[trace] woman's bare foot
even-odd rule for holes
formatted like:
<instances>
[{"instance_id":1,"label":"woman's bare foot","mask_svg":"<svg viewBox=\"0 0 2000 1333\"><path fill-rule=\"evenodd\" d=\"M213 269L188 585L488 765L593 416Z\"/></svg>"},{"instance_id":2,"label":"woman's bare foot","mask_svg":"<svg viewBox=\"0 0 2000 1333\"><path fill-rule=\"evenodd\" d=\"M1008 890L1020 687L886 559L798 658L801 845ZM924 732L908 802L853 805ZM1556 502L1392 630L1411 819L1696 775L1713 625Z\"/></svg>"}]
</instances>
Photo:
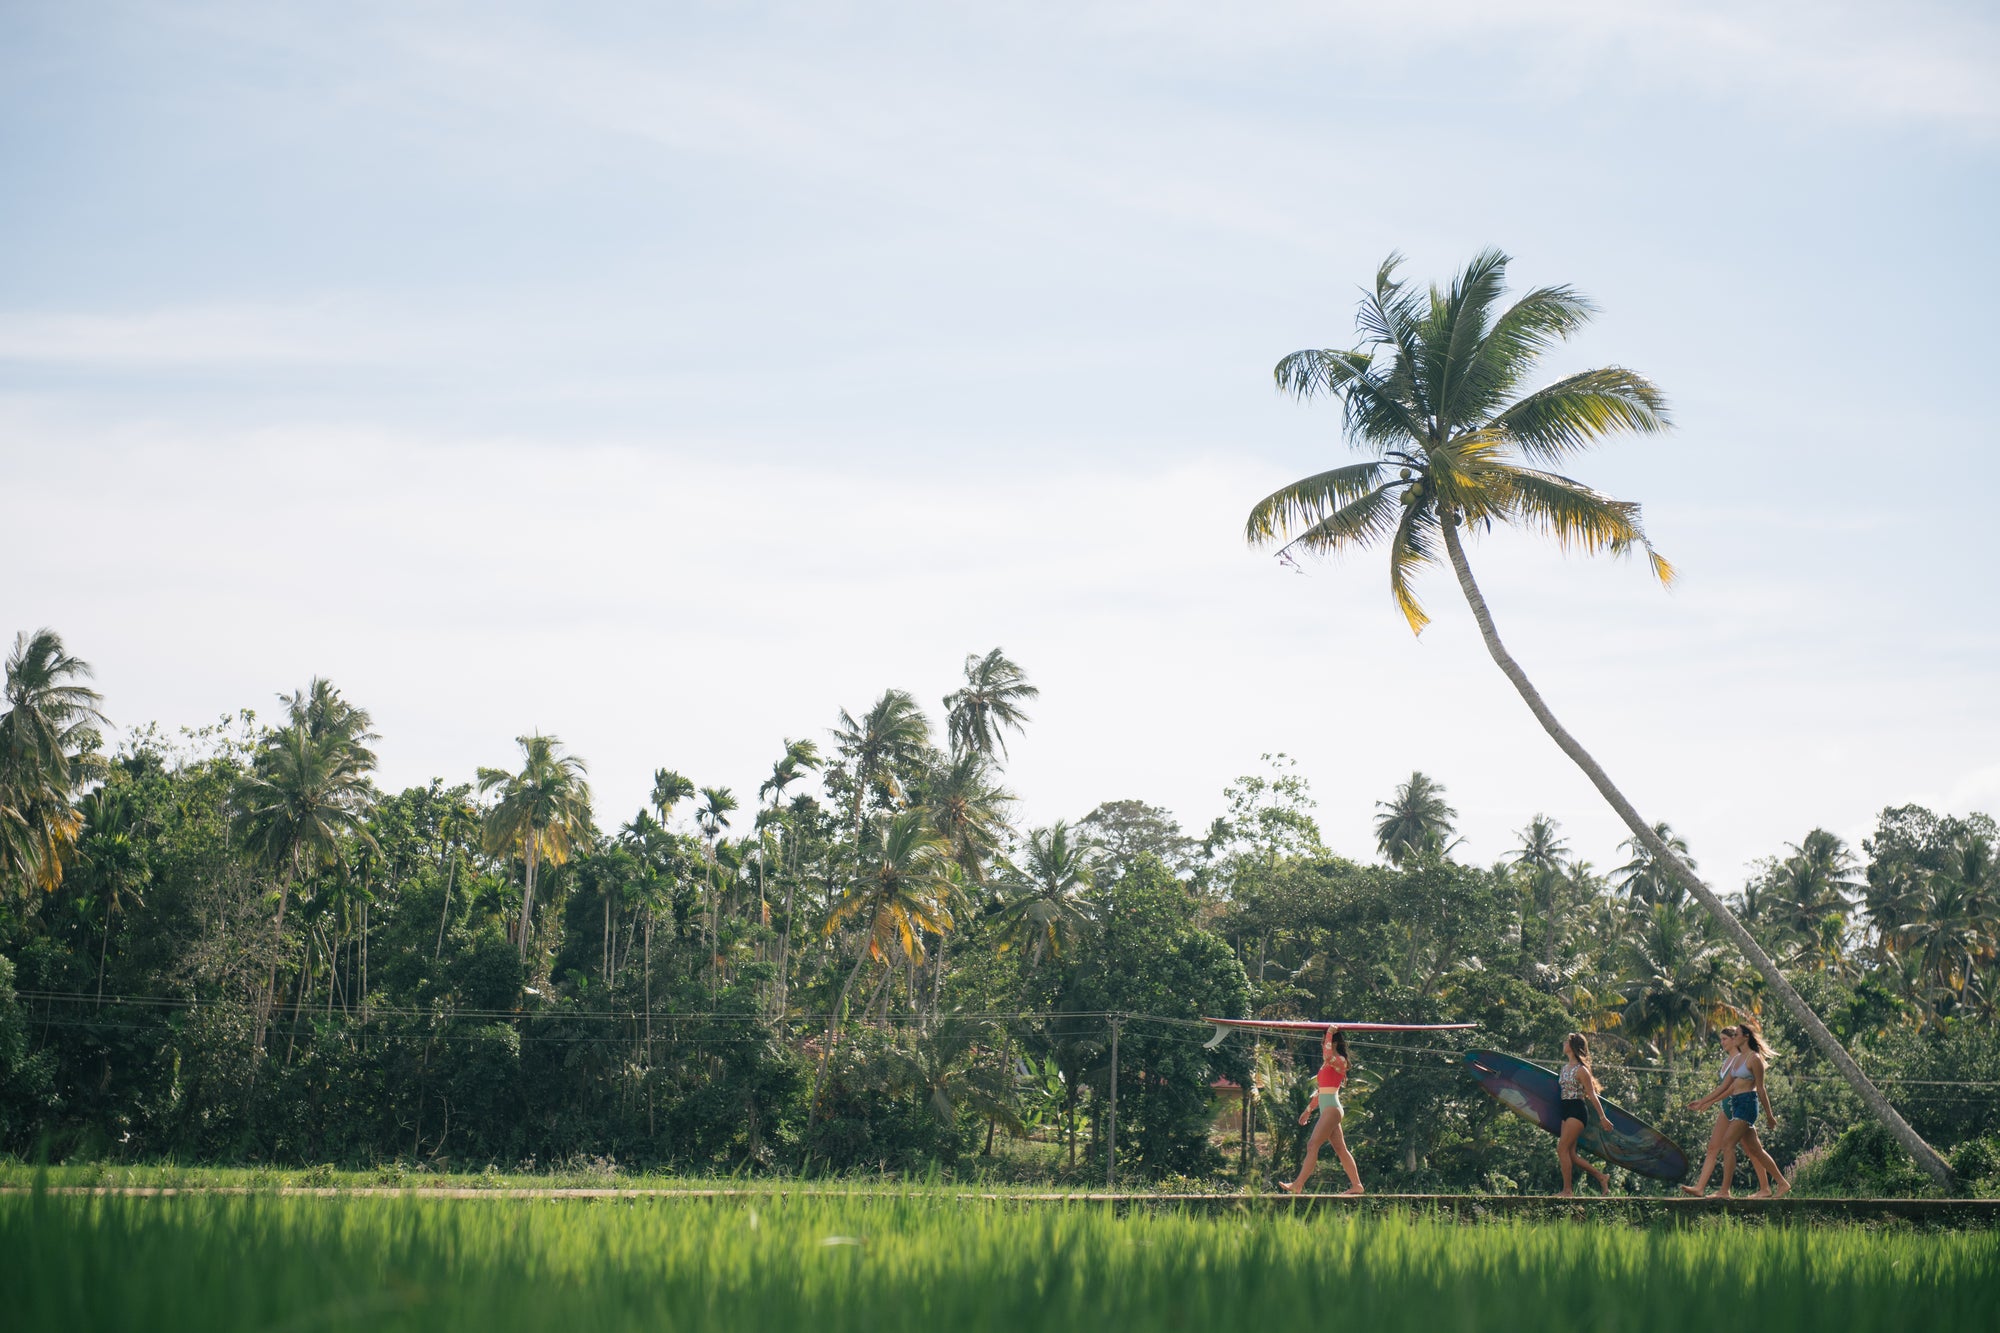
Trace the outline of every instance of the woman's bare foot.
<instances>
[{"instance_id":1,"label":"woman's bare foot","mask_svg":"<svg viewBox=\"0 0 2000 1333\"><path fill-rule=\"evenodd\" d=\"M1775 1198L1785 1197L1792 1190L1792 1183L1781 1176L1773 1186L1770 1197Z\"/></svg>"},{"instance_id":2,"label":"woman's bare foot","mask_svg":"<svg viewBox=\"0 0 2000 1333\"><path fill-rule=\"evenodd\" d=\"M1301 1187L1295 1183L1282 1181L1275 1182L1280 1190L1288 1194L1296 1196L1301 1192Z\"/></svg>"},{"instance_id":3,"label":"woman's bare foot","mask_svg":"<svg viewBox=\"0 0 2000 1333\"><path fill-rule=\"evenodd\" d=\"M1573 1190L1566 1189L1556 1193L1553 1197L1562 1198L1570 1198L1575 1197Z\"/></svg>"},{"instance_id":4,"label":"woman's bare foot","mask_svg":"<svg viewBox=\"0 0 2000 1333\"><path fill-rule=\"evenodd\" d=\"M1357 1182L1342 1193L1347 1196L1358 1196L1365 1193L1365 1188Z\"/></svg>"},{"instance_id":5,"label":"woman's bare foot","mask_svg":"<svg viewBox=\"0 0 2000 1333\"><path fill-rule=\"evenodd\" d=\"M1773 1197L1771 1189L1767 1186L1754 1192L1751 1197L1755 1199L1769 1199Z\"/></svg>"},{"instance_id":6,"label":"woman's bare foot","mask_svg":"<svg viewBox=\"0 0 2000 1333\"><path fill-rule=\"evenodd\" d=\"M1684 1184L1679 1187L1683 1194L1695 1198L1703 1198L1708 1197L1705 1183L1701 1185L1690 1185Z\"/></svg>"}]
</instances>

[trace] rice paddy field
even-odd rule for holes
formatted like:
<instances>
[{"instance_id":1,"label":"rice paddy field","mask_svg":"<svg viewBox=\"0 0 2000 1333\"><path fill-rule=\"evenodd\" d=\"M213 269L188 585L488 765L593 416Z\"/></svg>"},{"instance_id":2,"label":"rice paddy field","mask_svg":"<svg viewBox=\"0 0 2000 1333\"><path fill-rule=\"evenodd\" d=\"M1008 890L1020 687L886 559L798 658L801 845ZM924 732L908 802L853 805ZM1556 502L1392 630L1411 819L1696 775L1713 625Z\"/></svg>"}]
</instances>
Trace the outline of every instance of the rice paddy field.
<instances>
[{"instance_id":1,"label":"rice paddy field","mask_svg":"<svg viewBox=\"0 0 2000 1333\"><path fill-rule=\"evenodd\" d=\"M1100 1204L975 1201L920 1187L893 1192L724 1199L475 1199L194 1193L144 1197L31 1192L0 1195L0 1319L12 1330L512 1329L820 1330L1086 1330L1346 1327L1437 1332L1528 1325L1600 1330L1808 1330L1993 1328L2000 1305L2000 1232L1747 1223L1718 1217L1687 1226L1571 1221L1455 1221L1412 1214L1117 1211Z\"/></svg>"}]
</instances>

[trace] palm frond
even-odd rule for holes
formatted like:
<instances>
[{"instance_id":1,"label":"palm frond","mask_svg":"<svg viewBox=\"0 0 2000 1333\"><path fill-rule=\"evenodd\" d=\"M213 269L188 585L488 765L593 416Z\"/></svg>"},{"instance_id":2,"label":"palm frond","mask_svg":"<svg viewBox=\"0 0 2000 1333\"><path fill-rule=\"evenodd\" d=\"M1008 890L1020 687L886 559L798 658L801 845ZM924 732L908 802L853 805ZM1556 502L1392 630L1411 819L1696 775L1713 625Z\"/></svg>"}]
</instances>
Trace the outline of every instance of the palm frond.
<instances>
[{"instance_id":1,"label":"palm frond","mask_svg":"<svg viewBox=\"0 0 2000 1333\"><path fill-rule=\"evenodd\" d=\"M1305 349L1282 357L1273 370L1274 383L1280 391L1304 400L1323 394L1337 394L1353 379L1367 374L1371 358L1365 350Z\"/></svg>"},{"instance_id":2,"label":"palm frond","mask_svg":"<svg viewBox=\"0 0 2000 1333\"><path fill-rule=\"evenodd\" d=\"M1306 525L1317 523L1330 513L1369 493L1377 484L1384 465L1380 460L1349 465L1310 476L1276 491L1254 507L1246 524L1246 539L1252 546L1265 544Z\"/></svg>"},{"instance_id":3,"label":"palm frond","mask_svg":"<svg viewBox=\"0 0 2000 1333\"><path fill-rule=\"evenodd\" d=\"M1430 619L1410 584L1413 575L1436 558L1436 549L1431 540L1430 529L1438 521L1430 501L1407 506L1401 520L1396 527L1390 555L1390 580L1392 595L1415 634L1420 634Z\"/></svg>"},{"instance_id":4,"label":"palm frond","mask_svg":"<svg viewBox=\"0 0 2000 1333\"><path fill-rule=\"evenodd\" d=\"M1491 309L1503 293L1509 257L1494 247L1479 252L1455 277L1447 292L1431 291L1431 311L1424 341L1428 379L1435 387L1435 400L1441 418L1448 422L1461 419L1454 409L1467 376L1474 371L1488 335Z\"/></svg>"},{"instance_id":5,"label":"palm frond","mask_svg":"<svg viewBox=\"0 0 2000 1333\"><path fill-rule=\"evenodd\" d=\"M1450 418L1461 423L1480 420L1513 391L1527 371L1543 354L1578 331L1596 311L1594 305L1570 287L1541 287L1524 295L1492 322L1445 407Z\"/></svg>"},{"instance_id":6,"label":"palm frond","mask_svg":"<svg viewBox=\"0 0 2000 1333\"><path fill-rule=\"evenodd\" d=\"M1652 574L1663 584L1672 584L1674 568L1653 549L1642 528L1639 504L1609 498L1570 478L1533 469L1507 468L1495 489L1505 491L1510 520L1533 527L1551 536L1565 549L1574 547L1588 553L1608 552L1622 556L1636 546L1646 551Z\"/></svg>"},{"instance_id":7,"label":"palm frond","mask_svg":"<svg viewBox=\"0 0 2000 1333\"><path fill-rule=\"evenodd\" d=\"M1665 429L1670 422L1663 393L1649 380L1633 371L1614 366L1577 373L1528 394L1495 417L1490 427L1504 432L1530 461L1548 464L1590 447L1602 437L1615 432L1654 433Z\"/></svg>"},{"instance_id":8,"label":"palm frond","mask_svg":"<svg viewBox=\"0 0 2000 1333\"><path fill-rule=\"evenodd\" d=\"M1368 547L1388 536L1395 526L1398 507L1393 488L1385 486L1370 492L1334 511L1301 532L1282 548L1281 553L1288 555L1296 550L1316 555L1332 555L1349 546Z\"/></svg>"}]
</instances>

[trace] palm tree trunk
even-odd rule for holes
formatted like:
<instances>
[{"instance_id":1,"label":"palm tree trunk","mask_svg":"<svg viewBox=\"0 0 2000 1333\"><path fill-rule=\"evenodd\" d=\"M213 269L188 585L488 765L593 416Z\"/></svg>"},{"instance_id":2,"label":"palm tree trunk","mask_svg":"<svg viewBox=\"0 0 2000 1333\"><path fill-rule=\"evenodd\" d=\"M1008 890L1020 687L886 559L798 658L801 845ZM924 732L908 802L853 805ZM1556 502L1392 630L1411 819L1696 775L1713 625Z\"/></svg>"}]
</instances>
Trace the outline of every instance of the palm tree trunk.
<instances>
[{"instance_id":1,"label":"palm tree trunk","mask_svg":"<svg viewBox=\"0 0 2000 1333\"><path fill-rule=\"evenodd\" d=\"M1787 1012L1841 1074L1860 1099L1924 1169L1948 1190L1956 1187L1951 1167L1904 1119L1806 1003L1770 957L1718 896L1672 851L1591 756L1557 720L1526 675L1502 644L1464 553L1455 521L1448 515L1440 525L1452 566L1492 657L1554 742L1576 763L1652 856L1691 894L1703 904L1776 995Z\"/></svg>"},{"instance_id":2,"label":"palm tree trunk","mask_svg":"<svg viewBox=\"0 0 2000 1333\"><path fill-rule=\"evenodd\" d=\"M784 905L784 931L780 941L777 975L776 1016L782 1020L788 1006L790 944L794 924L793 915L796 881L795 875L787 875Z\"/></svg>"},{"instance_id":3,"label":"palm tree trunk","mask_svg":"<svg viewBox=\"0 0 2000 1333\"><path fill-rule=\"evenodd\" d=\"M864 937L857 955L856 963L847 977L831 1015L820 1062L815 1075L809 1099L808 1123L809 1128L817 1117L818 1099L822 1081L828 1065L838 1027L842 1019L851 990L863 967L869 959L869 937Z\"/></svg>"},{"instance_id":4,"label":"palm tree trunk","mask_svg":"<svg viewBox=\"0 0 2000 1333\"><path fill-rule=\"evenodd\" d=\"M434 962L440 957L442 941L449 915L449 902L456 865L456 857L449 860L443 911L441 915L440 926L434 951Z\"/></svg>"},{"instance_id":5,"label":"palm tree trunk","mask_svg":"<svg viewBox=\"0 0 2000 1333\"><path fill-rule=\"evenodd\" d=\"M525 962L528 952L528 936L534 897L537 862L534 832L531 828L525 839L525 859L524 898L519 933L520 956Z\"/></svg>"},{"instance_id":6,"label":"palm tree trunk","mask_svg":"<svg viewBox=\"0 0 2000 1333\"><path fill-rule=\"evenodd\" d=\"M280 896L274 924L274 950L265 988L260 1002L254 1031L252 1061L261 1061L265 1036L271 1007L274 1001L276 973L278 965L278 955L282 948L283 927L292 876L280 871ZM295 847L292 857L292 872L296 873L299 858Z\"/></svg>"}]
</instances>

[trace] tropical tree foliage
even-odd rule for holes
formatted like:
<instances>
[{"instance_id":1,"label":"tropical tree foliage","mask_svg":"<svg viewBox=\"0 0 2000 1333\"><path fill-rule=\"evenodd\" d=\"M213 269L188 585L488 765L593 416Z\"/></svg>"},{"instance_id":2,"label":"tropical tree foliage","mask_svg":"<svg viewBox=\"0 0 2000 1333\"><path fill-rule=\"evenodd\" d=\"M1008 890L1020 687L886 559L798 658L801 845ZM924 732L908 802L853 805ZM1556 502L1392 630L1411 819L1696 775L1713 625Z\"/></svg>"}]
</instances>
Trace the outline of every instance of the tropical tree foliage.
<instances>
[{"instance_id":1,"label":"tropical tree foliage","mask_svg":"<svg viewBox=\"0 0 2000 1333\"><path fill-rule=\"evenodd\" d=\"M1430 620L1415 591L1414 576L1432 564L1449 563L1492 657L1551 738L1580 767L1674 884L1697 899L1870 1110L1941 1184L1951 1185L1951 1170L1861 1069L1747 928L1672 849L1557 718L1501 641L1466 554L1465 538L1503 525L1522 528L1587 554L1643 552L1654 578L1667 585L1675 574L1643 530L1639 504L1612 498L1556 470L1615 433L1658 433L1669 425L1664 395L1647 377L1617 366L1575 372L1533 389L1526 386L1542 356L1582 328L1594 309L1580 294L1564 286L1537 288L1505 303L1508 256L1490 249L1476 255L1448 286L1420 287L1397 276L1401 257L1390 255L1360 302L1355 347L1301 350L1279 360L1273 374L1280 389L1303 399L1330 395L1340 403L1349 443L1372 457L1296 480L1253 506L1245 528L1251 544L1279 544L1282 558L1386 545L1391 595L1414 632Z\"/></svg>"},{"instance_id":2,"label":"tropical tree foliage","mask_svg":"<svg viewBox=\"0 0 2000 1333\"><path fill-rule=\"evenodd\" d=\"M855 718L840 719L822 768L814 741L784 740L747 817L724 786L663 767L628 819L597 821L581 761L548 736L523 739L518 768L473 782L376 791L369 717L325 680L282 698L274 726L240 719L175 739L139 728L72 795L77 827L57 886L9 894L0 908L0 1151L239 1161L535 1165L602 1160L704 1171L955 1170L1082 1183L1104 1179L1116 1088L1118 1176L1261 1173L1296 1163L1296 1095L1316 1050L1279 1041L1201 1046L1200 1016L1473 1018L1480 1043L1545 1056L1564 1031L1589 1029L1611 1094L1690 1141L1708 1130L1680 1109L1700 1082L1716 1024L1760 1012L1778 1049L1773 1086L1787 1114L1771 1141L1783 1162L1831 1144L1862 1108L1705 910L1597 875L1555 821L1536 816L1497 865L1464 864L1442 782L1404 783L1382 805L1429 821L1365 864L1328 850L1305 777L1281 754L1224 787L1199 839L1164 808L1129 798L1103 802L1084 819L1017 828L998 751L932 746L929 719L894 708L905 743L877 750L854 837ZM2000 1129L1995 1103L1946 1085L2000 1077L1992 821L1893 809L1856 854L1815 830L1759 868L1742 890L1742 918L1939 1143L1975 1144ZM1553 1155L1422 1044L1356 1044L1350 1140L1371 1183L1386 1189L1550 1188Z\"/></svg>"}]
</instances>

